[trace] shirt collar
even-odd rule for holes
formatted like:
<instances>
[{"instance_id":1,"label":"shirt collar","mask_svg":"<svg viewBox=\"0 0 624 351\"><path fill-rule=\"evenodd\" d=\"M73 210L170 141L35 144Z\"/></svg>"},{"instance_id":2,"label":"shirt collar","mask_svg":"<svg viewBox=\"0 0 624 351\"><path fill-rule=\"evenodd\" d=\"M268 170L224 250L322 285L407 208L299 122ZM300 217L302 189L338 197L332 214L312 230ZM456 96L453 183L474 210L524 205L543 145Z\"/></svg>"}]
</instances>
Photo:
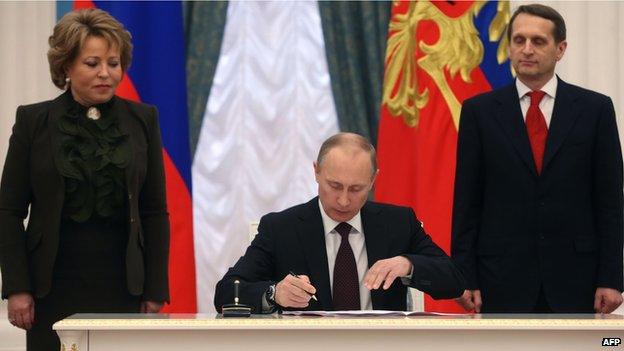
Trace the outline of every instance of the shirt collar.
<instances>
[{"instance_id":1,"label":"shirt collar","mask_svg":"<svg viewBox=\"0 0 624 351\"><path fill-rule=\"evenodd\" d=\"M551 78L540 90L545 92L549 96L554 99L556 96L556 92L558 83L557 76L553 75ZM526 96L526 94L532 91L531 89L518 79L516 79L516 87L518 92L519 100Z\"/></svg>"},{"instance_id":2,"label":"shirt collar","mask_svg":"<svg viewBox=\"0 0 624 351\"><path fill-rule=\"evenodd\" d=\"M322 203L319 198L319 206L324 228L324 234L326 235L330 233L340 222L338 222L329 217L324 210ZM361 212L362 211L358 211L356 215L347 222L349 224L355 229L356 229L358 233L363 233L362 229Z\"/></svg>"}]
</instances>

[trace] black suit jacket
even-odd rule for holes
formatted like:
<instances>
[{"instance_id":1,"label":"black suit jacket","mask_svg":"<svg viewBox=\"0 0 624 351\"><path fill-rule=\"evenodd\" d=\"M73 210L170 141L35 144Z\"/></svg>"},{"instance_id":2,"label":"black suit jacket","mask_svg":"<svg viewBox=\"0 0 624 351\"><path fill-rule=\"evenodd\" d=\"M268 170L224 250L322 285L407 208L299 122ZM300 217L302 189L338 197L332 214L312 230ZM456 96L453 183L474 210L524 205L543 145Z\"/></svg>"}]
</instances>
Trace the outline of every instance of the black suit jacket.
<instances>
[{"instance_id":1,"label":"black suit jacket","mask_svg":"<svg viewBox=\"0 0 624 351\"><path fill-rule=\"evenodd\" d=\"M65 191L64 179L57 170L55 157L60 146L60 133L58 129L58 119L66 113L72 101L68 92L53 100L18 107L0 186L0 267L2 271L2 297L6 298L13 293L30 292L37 297L43 297L50 291L53 269L59 241L59 231ZM142 295L144 300L169 301L167 270L169 243L169 225L166 204L162 151L157 111L155 107L114 97L110 113L118 116L121 130L128 133L132 149L131 161L125 171L125 179L128 192L128 229L129 237L126 254L127 280L129 292L134 295ZM31 205L27 230L24 229L23 221Z\"/></svg>"},{"instance_id":2,"label":"black suit jacket","mask_svg":"<svg viewBox=\"0 0 624 351\"><path fill-rule=\"evenodd\" d=\"M323 224L317 197L306 203L290 208L279 213L273 213L263 216L260 222L257 235L245 253L216 286L215 305L218 312L223 305L233 302L233 280L240 279L240 301L251 306L257 314L262 310L262 297L269 285L281 281L291 270L299 274L307 275L317 290L316 295L319 301L310 300L309 310L333 310ZM403 255L411 261L414 267L411 286L427 293L436 299L458 297L463 291L464 285L462 276L444 252L432 242L430 238L422 229L411 208L367 202L361 210L361 215L369 267L379 260ZM399 310L406 310L406 287L398 278L387 291L381 289L371 291L372 304L374 309Z\"/></svg>"},{"instance_id":3,"label":"black suit jacket","mask_svg":"<svg viewBox=\"0 0 624 351\"><path fill-rule=\"evenodd\" d=\"M622 182L622 158L613 105L609 97L559 81L547 139L542 172L538 175L533 158L515 84L466 100L462 108L459 132L452 237L452 257L463 272L470 289L481 289L484 312L526 312L534 308L540 287L554 312L592 312L596 287L608 287L622 291L623 277L622 241L623 229Z\"/></svg>"}]
</instances>

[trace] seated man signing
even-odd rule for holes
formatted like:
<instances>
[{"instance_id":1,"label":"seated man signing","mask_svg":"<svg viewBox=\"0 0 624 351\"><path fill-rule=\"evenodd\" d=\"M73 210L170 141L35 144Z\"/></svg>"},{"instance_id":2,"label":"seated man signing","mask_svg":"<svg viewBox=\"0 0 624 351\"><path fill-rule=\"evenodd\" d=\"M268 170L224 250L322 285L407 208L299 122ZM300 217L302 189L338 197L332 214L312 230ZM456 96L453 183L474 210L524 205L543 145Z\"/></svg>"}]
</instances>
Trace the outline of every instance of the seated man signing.
<instances>
[{"instance_id":1,"label":"seated man signing","mask_svg":"<svg viewBox=\"0 0 624 351\"><path fill-rule=\"evenodd\" d=\"M464 290L464 279L449 258L423 230L412 209L367 201L368 193L372 189L377 173L375 149L363 136L349 133L339 133L326 140L321 146L317 160L313 165L318 186L318 197L278 213L270 213L261 218L257 235L245 253L216 286L215 305L217 311L234 299L233 281L240 280L240 302L251 306L254 313L268 313L277 309L338 310L382 309L387 310L406 310L406 286L414 287L437 299L458 297Z\"/></svg>"}]
</instances>

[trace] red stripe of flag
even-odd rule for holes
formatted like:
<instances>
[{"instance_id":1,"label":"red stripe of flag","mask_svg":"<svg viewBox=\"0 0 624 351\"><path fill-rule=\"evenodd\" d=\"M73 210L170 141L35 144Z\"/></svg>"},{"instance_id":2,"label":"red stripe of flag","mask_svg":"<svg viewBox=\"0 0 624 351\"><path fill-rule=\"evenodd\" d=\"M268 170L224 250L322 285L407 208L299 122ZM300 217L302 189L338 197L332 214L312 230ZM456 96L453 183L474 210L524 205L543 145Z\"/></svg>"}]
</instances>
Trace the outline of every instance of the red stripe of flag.
<instances>
[{"instance_id":1,"label":"red stripe of flag","mask_svg":"<svg viewBox=\"0 0 624 351\"><path fill-rule=\"evenodd\" d=\"M423 224L425 230L439 246L449 255L456 154L457 132L450 110L438 86L427 72L418 66L416 73L419 94L428 89L429 96L427 104L420 110L420 119L417 127L409 127L401 117L393 116L385 105L382 106L378 142L378 158L380 171L375 186L375 197L377 201L397 204L412 207ZM446 70L445 77L453 93L461 103L465 99L478 93L490 90L490 85L478 66L471 73L472 83L465 83L457 73L453 79ZM414 41L435 44L439 38L439 24L429 20L421 20L417 26ZM425 309L429 311L464 312L453 300L434 300L425 295ZM458 17L472 4L460 2L458 7L450 7L453 11L446 14L452 17ZM400 13L407 13L409 3L400 2L398 6L393 6L393 17ZM416 43L415 57L419 58L424 55Z\"/></svg>"}]
</instances>

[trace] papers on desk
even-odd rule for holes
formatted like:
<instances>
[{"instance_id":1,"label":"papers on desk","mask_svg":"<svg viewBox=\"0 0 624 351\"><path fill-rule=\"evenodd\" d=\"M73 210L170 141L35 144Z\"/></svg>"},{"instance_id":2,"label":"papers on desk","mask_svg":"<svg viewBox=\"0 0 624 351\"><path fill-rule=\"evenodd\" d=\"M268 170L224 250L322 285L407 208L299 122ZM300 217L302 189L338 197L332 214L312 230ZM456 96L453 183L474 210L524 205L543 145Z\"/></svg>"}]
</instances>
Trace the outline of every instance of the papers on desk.
<instances>
[{"instance_id":1,"label":"papers on desk","mask_svg":"<svg viewBox=\"0 0 624 351\"><path fill-rule=\"evenodd\" d=\"M301 316L321 316L325 317L338 316L359 316L363 317L382 316L448 316L463 315L461 314L430 312L400 311L379 310L350 310L346 311L283 311L282 315Z\"/></svg>"}]
</instances>

